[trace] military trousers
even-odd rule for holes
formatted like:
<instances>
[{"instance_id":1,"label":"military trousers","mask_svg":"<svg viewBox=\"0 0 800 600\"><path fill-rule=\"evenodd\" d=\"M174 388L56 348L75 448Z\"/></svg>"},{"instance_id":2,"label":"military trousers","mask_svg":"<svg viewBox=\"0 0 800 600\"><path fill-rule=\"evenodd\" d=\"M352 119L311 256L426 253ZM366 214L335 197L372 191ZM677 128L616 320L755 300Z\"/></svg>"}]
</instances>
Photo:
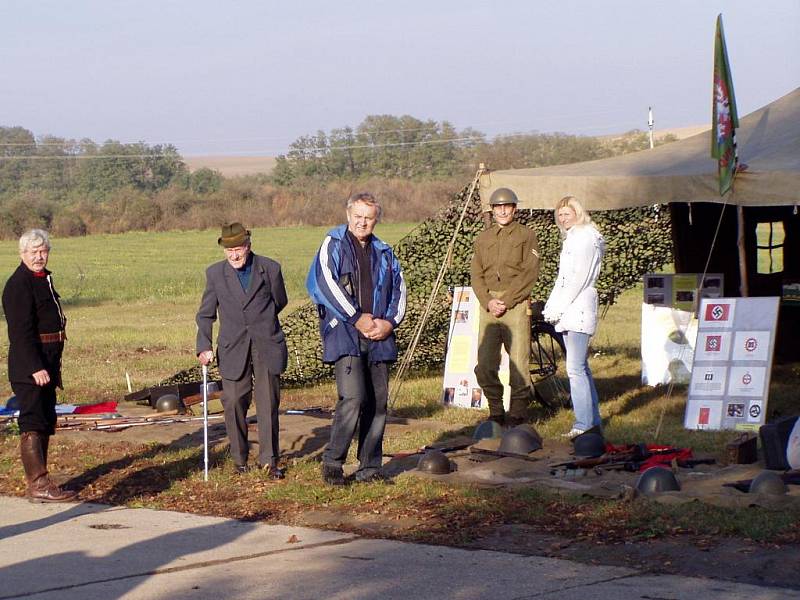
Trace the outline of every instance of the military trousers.
<instances>
[{"instance_id":1,"label":"military trousers","mask_svg":"<svg viewBox=\"0 0 800 600\"><path fill-rule=\"evenodd\" d=\"M501 348L504 347L509 355L510 408L509 415L515 418L525 419L527 415L527 408L532 398L532 392L529 368L530 344L530 318L527 301L522 301L499 317L495 317L482 306L479 321L479 341L476 366L474 370L478 383L488 400L490 416L501 416L505 414L502 400L503 394L503 385L499 378L499 370L501 358Z\"/></svg>"}]
</instances>

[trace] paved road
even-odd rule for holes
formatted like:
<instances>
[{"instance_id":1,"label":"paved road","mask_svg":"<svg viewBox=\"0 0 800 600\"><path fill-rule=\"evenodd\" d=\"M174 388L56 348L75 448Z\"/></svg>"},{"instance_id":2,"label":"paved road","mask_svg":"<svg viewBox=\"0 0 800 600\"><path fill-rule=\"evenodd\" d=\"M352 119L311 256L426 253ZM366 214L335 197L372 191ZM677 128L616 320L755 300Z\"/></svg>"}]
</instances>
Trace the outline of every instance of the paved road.
<instances>
[{"instance_id":1,"label":"paved road","mask_svg":"<svg viewBox=\"0 0 800 600\"><path fill-rule=\"evenodd\" d=\"M800 592L690 577L652 575L625 568L594 566L564 560L368 539L341 533L305 528L253 523L164 511L110 507L91 504L35 505L19 498L0 497L0 600L15 598L64 600L123 599L215 600L230 599L407 599L515 599L534 598L568 600L625 599L670 600L697 598L704 600L763 600L800 598Z\"/></svg>"}]
</instances>

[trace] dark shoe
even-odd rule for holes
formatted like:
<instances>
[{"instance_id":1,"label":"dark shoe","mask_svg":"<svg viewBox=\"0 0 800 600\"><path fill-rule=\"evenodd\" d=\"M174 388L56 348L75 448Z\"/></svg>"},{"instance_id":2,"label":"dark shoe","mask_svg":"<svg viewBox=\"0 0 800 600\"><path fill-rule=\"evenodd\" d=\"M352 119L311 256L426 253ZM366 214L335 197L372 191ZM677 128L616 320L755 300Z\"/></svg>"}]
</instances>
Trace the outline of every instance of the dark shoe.
<instances>
[{"instance_id":1,"label":"dark shoe","mask_svg":"<svg viewBox=\"0 0 800 600\"><path fill-rule=\"evenodd\" d=\"M285 469L279 468L281 467L266 465L261 469L267 471L267 475L268 479L273 480L280 480L285 479Z\"/></svg>"},{"instance_id":2,"label":"dark shoe","mask_svg":"<svg viewBox=\"0 0 800 600\"><path fill-rule=\"evenodd\" d=\"M490 415L487 420L492 421L500 425L501 427L505 425L506 421L506 417L503 413L499 415Z\"/></svg>"},{"instance_id":3,"label":"dark shoe","mask_svg":"<svg viewBox=\"0 0 800 600\"><path fill-rule=\"evenodd\" d=\"M326 484L334 486L341 486L346 485L342 468L337 466L322 464L322 479Z\"/></svg>"},{"instance_id":4,"label":"dark shoe","mask_svg":"<svg viewBox=\"0 0 800 600\"><path fill-rule=\"evenodd\" d=\"M527 419L523 417L517 417L508 415L505 419L505 427L512 428L527 422Z\"/></svg>"},{"instance_id":5,"label":"dark shoe","mask_svg":"<svg viewBox=\"0 0 800 600\"><path fill-rule=\"evenodd\" d=\"M386 475L379 470L368 471L368 472L364 474L360 471L356 473L355 480L360 483L378 482L387 483L393 483Z\"/></svg>"},{"instance_id":6,"label":"dark shoe","mask_svg":"<svg viewBox=\"0 0 800 600\"><path fill-rule=\"evenodd\" d=\"M248 472L250 468L246 465L235 465L235 469L237 474L244 474Z\"/></svg>"}]
</instances>

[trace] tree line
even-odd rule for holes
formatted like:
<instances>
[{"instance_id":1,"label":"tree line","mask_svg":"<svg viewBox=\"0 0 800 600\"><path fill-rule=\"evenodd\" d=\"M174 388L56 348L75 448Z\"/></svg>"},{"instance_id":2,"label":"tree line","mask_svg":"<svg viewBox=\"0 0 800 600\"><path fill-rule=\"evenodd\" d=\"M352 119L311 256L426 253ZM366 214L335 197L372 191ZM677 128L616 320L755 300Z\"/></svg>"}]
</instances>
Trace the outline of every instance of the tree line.
<instances>
[{"instance_id":1,"label":"tree line","mask_svg":"<svg viewBox=\"0 0 800 600\"><path fill-rule=\"evenodd\" d=\"M471 129L457 130L450 123L416 119L410 116L369 115L356 128L344 127L297 138L285 155L278 156L276 167L271 175L225 178L219 172L206 168L190 172L175 146L109 141L100 144L88 139L78 141L47 135L38 137L23 127L0 127L0 238L13 238L30 226L47 228L59 237L136 230L160 230L216 227L232 220L245 220L251 226L326 224L332 211L321 208L338 205L356 188L369 188L385 198L387 219L419 221L434 215L471 176L481 161L494 169L544 166L601 158L647 148L647 134L636 131L611 139L561 134L526 134L489 139L482 133Z\"/></svg>"}]
</instances>

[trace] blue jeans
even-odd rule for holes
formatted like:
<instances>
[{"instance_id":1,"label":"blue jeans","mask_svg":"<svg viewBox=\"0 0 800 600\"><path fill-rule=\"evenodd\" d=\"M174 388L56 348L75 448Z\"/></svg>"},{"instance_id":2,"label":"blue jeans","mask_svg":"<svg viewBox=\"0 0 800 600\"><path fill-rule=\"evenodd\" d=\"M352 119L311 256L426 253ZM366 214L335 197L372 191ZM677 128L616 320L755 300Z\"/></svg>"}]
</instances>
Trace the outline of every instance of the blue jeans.
<instances>
[{"instance_id":1,"label":"blue jeans","mask_svg":"<svg viewBox=\"0 0 800 600\"><path fill-rule=\"evenodd\" d=\"M599 410L598 396L588 362L588 347L591 336L581 332L563 331L563 337L566 348L566 369L570 384L570 391L575 417L575 429L587 430L594 426L602 426Z\"/></svg>"},{"instance_id":2,"label":"blue jeans","mask_svg":"<svg viewBox=\"0 0 800 600\"><path fill-rule=\"evenodd\" d=\"M388 363L370 363L367 352L363 352L360 357L346 356L339 358L335 363L335 375L338 394L339 398L337 402L328 446L323 455L323 464L340 468L345 461L351 441L358 430L358 458L360 463L359 472L362 476L367 476L379 470L382 464L382 445L386 420L388 395L389 367Z\"/></svg>"}]
</instances>

